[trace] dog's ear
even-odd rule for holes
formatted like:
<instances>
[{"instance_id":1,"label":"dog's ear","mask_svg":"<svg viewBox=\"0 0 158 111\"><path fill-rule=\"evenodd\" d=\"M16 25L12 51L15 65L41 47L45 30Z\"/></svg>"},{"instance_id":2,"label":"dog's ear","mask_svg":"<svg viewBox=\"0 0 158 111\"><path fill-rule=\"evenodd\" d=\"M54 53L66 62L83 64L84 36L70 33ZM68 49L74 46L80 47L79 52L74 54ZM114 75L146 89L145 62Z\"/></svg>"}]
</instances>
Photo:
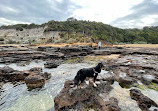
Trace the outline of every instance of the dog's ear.
<instances>
[{"instance_id":1,"label":"dog's ear","mask_svg":"<svg viewBox=\"0 0 158 111\"><path fill-rule=\"evenodd\" d=\"M101 68L104 66L102 62L101 62L97 65Z\"/></svg>"}]
</instances>

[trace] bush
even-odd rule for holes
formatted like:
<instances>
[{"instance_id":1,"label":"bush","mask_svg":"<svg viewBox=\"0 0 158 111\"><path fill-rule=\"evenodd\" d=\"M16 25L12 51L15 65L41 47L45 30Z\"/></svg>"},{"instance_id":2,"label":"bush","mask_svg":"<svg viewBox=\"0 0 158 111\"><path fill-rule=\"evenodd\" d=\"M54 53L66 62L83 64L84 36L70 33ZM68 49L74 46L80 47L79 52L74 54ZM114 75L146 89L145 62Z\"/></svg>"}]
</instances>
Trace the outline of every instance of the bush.
<instances>
[{"instance_id":1,"label":"bush","mask_svg":"<svg viewBox=\"0 0 158 111\"><path fill-rule=\"evenodd\" d=\"M4 42L2 41L0 41L0 44L4 44Z\"/></svg>"},{"instance_id":2,"label":"bush","mask_svg":"<svg viewBox=\"0 0 158 111\"><path fill-rule=\"evenodd\" d=\"M23 31L23 28L21 27L16 27L16 30L19 31Z\"/></svg>"},{"instance_id":3,"label":"bush","mask_svg":"<svg viewBox=\"0 0 158 111\"><path fill-rule=\"evenodd\" d=\"M16 41L10 40L9 39L8 44L16 44Z\"/></svg>"},{"instance_id":4,"label":"bush","mask_svg":"<svg viewBox=\"0 0 158 111\"><path fill-rule=\"evenodd\" d=\"M53 42L52 38L51 38L47 40L47 43L49 43Z\"/></svg>"},{"instance_id":5,"label":"bush","mask_svg":"<svg viewBox=\"0 0 158 111\"><path fill-rule=\"evenodd\" d=\"M0 38L0 41L4 41L4 38Z\"/></svg>"},{"instance_id":6,"label":"bush","mask_svg":"<svg viewBox=\"0 0 158 111\"><path fill-rule=\"evenodd\" d=\"M134 44L147 44L147 42L141 41L135 41Z\"/></svg>"},{"instance_id":7,"label":"bush","mask_svg":"<svg viewBox=\"0 0 158 111\"><path fill-rule=\"evenodd\" d=\"M37 41L33 39L32 42L36 42Z\"/></svg>"},{"instance_id":8,"label":"bush","mask_svg":"<svg viewBox=\"0 0 158 111\"><path fill-rule=\"evenodd\" d=\"M72 43L76 42L76 39L70 38L70 39L65 42L67 43Z\"/></svg>"}]
</instances>

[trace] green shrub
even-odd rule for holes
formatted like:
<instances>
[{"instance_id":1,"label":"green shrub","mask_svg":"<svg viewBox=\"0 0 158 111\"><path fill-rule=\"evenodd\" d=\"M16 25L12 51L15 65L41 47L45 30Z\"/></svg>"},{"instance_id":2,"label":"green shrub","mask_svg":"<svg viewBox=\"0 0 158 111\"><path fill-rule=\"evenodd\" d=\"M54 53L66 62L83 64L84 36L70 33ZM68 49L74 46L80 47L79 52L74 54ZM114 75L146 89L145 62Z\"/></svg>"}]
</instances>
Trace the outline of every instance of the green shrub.
<instances>
[{"instance_id":1,"label":"green shrub","mask_svg":"<svg viewBox=\"0 0 158 111\"><path fill-rule=\"evenodd\" d=\"M4 38L0 38L0 41L4 41Z\"/></svg>"},{"instance_id":2,"label":"green shrub","mask_svg":"<svg viewBox=\"0 0 158 111\"><path fill-rule=\"evenodd\" d=\"M135 41L134 44L147 44L147 42L141 41Z\"/></svg>"},{"instance_id":3,"label":"green shrub","mask_svg":"<svg viewBox=\"0 0 158 111\"><path fill-rule=\"evenodd\" d=\"M0 41L0 44L4 44L4 42L2 41Z\"/></svg>"},{"instance_id":4,"label":"green shrub","mask_svg":"<svg viewBox=\"0 0 158 111\"><path fill-rule=\"evenodd\" d=\"M23 31L23 28L19 26L15 28L17 29L15 30L19 31Z\"/></svg>"},{"instance_id":5,"label":"green shrub","mask_svg":"<svg viewBox=\"0 0 158 111\"><path fill-rule=\"evenodd\" d=\"M36 42L36 40L32 40L32 42Z\"/></svg>"},{"instance_id":6,"label":"green shrub","mask_svg":"<svg viewBox=\"0 0 158 111\"><path fill-rule=\"evenodd\" d=\"M16 44L16 41L10 40L9 39L8 44Z\"/></svg>"},{"instance_id":7,"label":"green shrub","mask_svg":"<svg viewBox=\"0 0 158 111\"><path fill-rule=\"evenodd\" d=\"M53 42L52 38L51 38L47 40L47 43L49 43Z\"/></svg>"}]
</instances>

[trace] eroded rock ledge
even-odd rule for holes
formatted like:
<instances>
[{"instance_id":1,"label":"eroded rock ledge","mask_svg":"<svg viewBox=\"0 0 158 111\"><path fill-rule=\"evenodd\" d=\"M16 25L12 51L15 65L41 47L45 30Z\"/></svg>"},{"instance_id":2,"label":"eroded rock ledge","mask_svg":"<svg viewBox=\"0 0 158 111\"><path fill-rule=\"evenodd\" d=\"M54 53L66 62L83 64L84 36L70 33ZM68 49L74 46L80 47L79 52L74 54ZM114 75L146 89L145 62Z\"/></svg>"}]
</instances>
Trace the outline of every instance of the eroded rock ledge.
<instances>
[{"instance_id":1,"label":"eroded rock ledge","mask_svg":"<svg viewBox=\"0 0 158 111\"><path fill-rule=\"evenodd\" d=\"M111 90L112 88L109 83L103 81L99 84L97 88L95 88L91 85L86 85L86 87L81 89L77 89L69 87L73 84L73 81L66 81L64 87L60 93L56 96L54 100L55 104L55 110L58 111L66 111L70 110L84 111L92 109L99 111L120 111L121 109L119 108L117 99L113 97L112 98L108 98L108 94Z\"/></svg>"}]
</instances>

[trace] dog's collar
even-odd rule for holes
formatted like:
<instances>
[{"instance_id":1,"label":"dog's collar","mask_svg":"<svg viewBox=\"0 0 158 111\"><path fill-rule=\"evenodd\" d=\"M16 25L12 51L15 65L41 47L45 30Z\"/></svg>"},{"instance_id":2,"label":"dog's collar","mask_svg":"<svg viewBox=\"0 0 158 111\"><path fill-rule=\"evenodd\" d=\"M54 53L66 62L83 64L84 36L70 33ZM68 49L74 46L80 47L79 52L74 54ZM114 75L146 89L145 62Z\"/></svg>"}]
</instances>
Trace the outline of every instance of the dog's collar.
<instances>
[{"instance_id":1,"label":"dog's collar","mask_svg":"<svg viewBox=\"0 0 158 111\"><path fill-rule=\"evenodd\" d=\"M94 73L98 74L97 73L99 72L95 71L95 69L93 68Z\"/></svg>"}]
</instances>

